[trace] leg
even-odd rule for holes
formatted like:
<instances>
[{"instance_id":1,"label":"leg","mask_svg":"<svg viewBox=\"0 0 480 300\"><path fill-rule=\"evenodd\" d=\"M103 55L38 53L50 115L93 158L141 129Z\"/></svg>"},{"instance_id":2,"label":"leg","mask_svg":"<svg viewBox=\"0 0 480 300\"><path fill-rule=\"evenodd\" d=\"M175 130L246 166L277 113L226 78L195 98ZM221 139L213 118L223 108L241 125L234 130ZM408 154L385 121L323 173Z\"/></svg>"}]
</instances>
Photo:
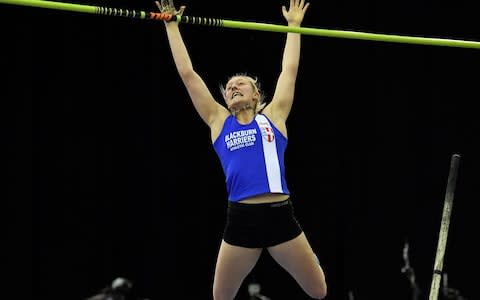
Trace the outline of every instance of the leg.
<instances>
[{"instance_id":1,"label":"leg","mask_svg":"<svg viewBox=\"0 0 480 300\"><path fill-rule=\"evenodd\" d=\"M327 289L324 272L318 262L318 260L306 238L303 232L298 236L291 240L275 246L267 248L270 254L276 262L280 264L286 271L290 273L308 295L315 299L321 299L325 297L327 292Z\"/></svg>"},{"instance_id":2,"label":"leg","mask_svg":"<svg viewBox=\"0 0 480 300\"><path fill-rule=\"evenodd\" d=\"M217 259L213 287L213 296L215 300L233 300L246 276L250 273L260 256L262 249L258 248L245 248L231 245L222 240Z\"/></svg>"}]
</instances>

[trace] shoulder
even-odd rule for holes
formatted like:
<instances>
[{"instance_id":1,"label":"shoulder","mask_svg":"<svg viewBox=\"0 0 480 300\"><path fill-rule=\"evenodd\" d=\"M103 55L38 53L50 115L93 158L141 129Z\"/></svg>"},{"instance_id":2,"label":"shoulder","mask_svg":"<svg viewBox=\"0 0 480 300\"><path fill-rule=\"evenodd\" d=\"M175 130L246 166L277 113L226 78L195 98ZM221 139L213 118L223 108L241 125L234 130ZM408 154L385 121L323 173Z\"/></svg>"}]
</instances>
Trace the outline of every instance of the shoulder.
<instances>
[{"instance_id":1,"label":"shoulder","mask_svg":"<svg viewBox=\"0 0 480 300\"><path fill-rule=\"evenodd\" d=\"M212 141L216 140L220 134L226 123L231 122L234 118L234 116L230 114L224 114L216 118L210 125L211 137Z\"/></svg>"},{"instance_id":2,"label":"shoulder","mask_svg":"<svg viewBox=\"0 0 480 300\"><path fill-rule=\"evenodd\" d=\"M282 115L276 114L275 114L271 108L270 110L268 105L262 112L261 114L267 118L273 127L277 128L286 138L287 134L286 121L284 118L280 117Z\"/></svg>"}]
</instances>

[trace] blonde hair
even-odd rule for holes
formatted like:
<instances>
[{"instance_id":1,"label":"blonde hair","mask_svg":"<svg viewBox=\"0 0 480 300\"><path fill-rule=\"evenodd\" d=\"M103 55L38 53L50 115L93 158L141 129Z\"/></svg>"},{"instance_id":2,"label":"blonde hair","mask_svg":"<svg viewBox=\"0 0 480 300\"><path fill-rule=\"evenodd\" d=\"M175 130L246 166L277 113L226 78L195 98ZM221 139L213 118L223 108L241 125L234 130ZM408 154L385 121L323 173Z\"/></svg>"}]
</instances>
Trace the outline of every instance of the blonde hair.
<instances>
[{"instance_id":1,"label":"blonde hair","mask_svg":"<svg viewBox=\"0 0 480 300\"><path fill-rule=\"evenodd\" d=\"M255 91L259 93L259 97L256 103L255 112L257 113L261 112L266 105L264 101L264 94L262 88L261 90L261 85L256 76L252 76L247 73L237 73L227 78L227 84L232 78L237 77L244 77L248 79ZM220 84L220 91L224 99L226 98L226 83L224 84Z\"/></svg>"}]
</instances>

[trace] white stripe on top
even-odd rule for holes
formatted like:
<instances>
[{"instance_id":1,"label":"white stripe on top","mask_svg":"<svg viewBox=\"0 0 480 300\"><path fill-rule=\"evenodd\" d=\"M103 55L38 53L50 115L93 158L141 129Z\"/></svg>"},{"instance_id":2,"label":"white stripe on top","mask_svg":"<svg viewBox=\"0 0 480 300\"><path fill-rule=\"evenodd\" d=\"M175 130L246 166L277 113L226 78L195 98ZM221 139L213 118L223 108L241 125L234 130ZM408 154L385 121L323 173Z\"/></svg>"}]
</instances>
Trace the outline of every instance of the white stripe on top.
<instances>
[{"instance_id":1,"label":"white stripe on top","mask_svg":"<svg viewBox=\"0 0 480 300\"><path fill-rule=\"evenodd\" d=\"M270 192L283 192L282 188L280 166L277 151L275 138L272 126L268 120L264 115L258 114L255 119L261 131L262 136L263 150L267 175ZM273 139L265 137L267 135L274 138Z\"/></svg>"}]
</instances>

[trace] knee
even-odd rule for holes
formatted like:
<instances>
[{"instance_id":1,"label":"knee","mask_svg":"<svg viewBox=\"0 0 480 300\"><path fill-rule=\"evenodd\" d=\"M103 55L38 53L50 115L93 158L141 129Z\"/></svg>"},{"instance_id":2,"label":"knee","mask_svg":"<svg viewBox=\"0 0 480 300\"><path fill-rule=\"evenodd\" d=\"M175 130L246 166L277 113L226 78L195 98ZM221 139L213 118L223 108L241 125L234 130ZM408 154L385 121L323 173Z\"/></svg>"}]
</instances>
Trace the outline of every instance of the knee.
<instances>
[{"instance_id":1,"label":"knee","mask_svg":"<svg viewBox=\"0 0 480 300\"><path fill-rule=\"evenodd\" d=\"M316 299L322 299L326 297L327 293L327 286L325 281L325 277L324 277L322 268L320 267L320 268L322 275L322 280L320 280L315 284L308 288L307 293L311 298ZM314 252L313 255L316 263L320 266L320 264L319 260L316 254Z\"/></svg>"},{"instance_id":2,"label":"knee","mask_svg":"<svg viewBox=\"0 0 480 300\"><path fill-rule=\"evenodd\" d=\"M327 295L327 288L325 284L320 284L322 285L318 285L308 290L307 293L311 298L316 299L324 299Z\"/></svg>"},{"instance_id":3,"label":"knee","mask_svg":"<svg viewBox=\"0 0 480 300\"><path fill-rule=\"evenodd\" d=\"M236 294L236 290L232 289L219 288L218 286L214 286L213 291L213 299L216 300L229 300L234 299L234 298Z\"/></svg>"}]
</instances>

